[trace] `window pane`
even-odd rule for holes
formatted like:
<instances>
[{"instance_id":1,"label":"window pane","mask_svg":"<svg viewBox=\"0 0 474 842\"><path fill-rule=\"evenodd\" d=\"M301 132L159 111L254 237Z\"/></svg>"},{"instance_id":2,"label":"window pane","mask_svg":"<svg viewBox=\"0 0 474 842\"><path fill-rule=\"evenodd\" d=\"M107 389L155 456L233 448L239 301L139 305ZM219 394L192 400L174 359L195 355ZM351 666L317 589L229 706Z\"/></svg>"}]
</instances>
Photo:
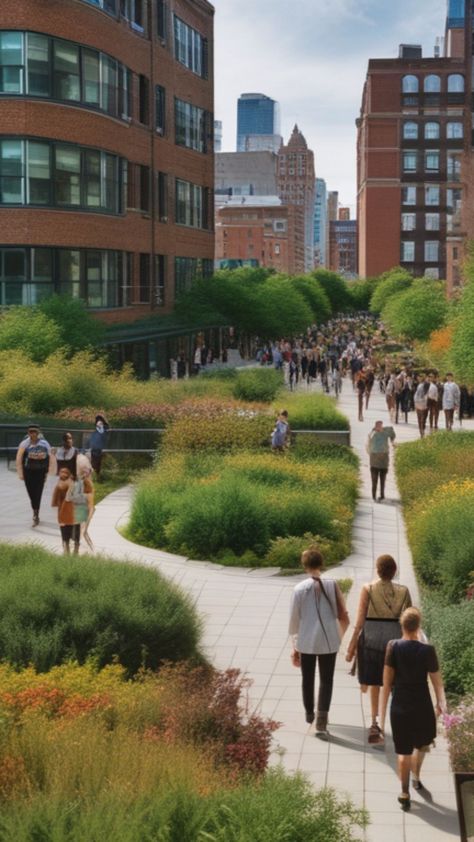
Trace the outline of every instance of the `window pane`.
<instances>
[{"instance_id":1,"label":"window pane","mask_svg":"<svg viewBox=\"0 0 474 842\"><path fill-rule=\"evenodd\" d=\"M447 122L447 139L463 139L463 122Z\"/></svg>"},{"instance_id":2,"label":"window pane","mask_svg":"<svg viewBox=\"0 0 474 842\"><path fill-rule=\"evenodd\" d=\"M403 165L404 171L416 171L417 167L417 155L416 151L404 152L403 159Z\"/></svg>"},{"instance_id":3,"label":"window pane","mask_svg":"<svg viewBox=\"0 0 474 842\"><path fill-rule=\"evenodd\" d=\"M49 56L49 45L50 39L46 36L28 33L28 93L40 96L51 96Z\"/></svg>"},{"instance_id":4,"label":"window pane","mask_svg":"<svg viewBox=\"0 0 474 842\"><path fill-rule=\"evenodd\" d=\"M439 213L430 213L425 215L425 230L432 230L436 231L440 229L440 217Z\"/></svg>"},{"instance_id":5,"label":"window pane","mask_svg":"<svg viewBox=\"0 0 474 842\"><path fill-rule=\"evenodd\" d=\"M413 122L405 122L403 130L403 135L404 139L418 139L418 127L417 123Z\"/></svg>"},{"instance_id":6,"label":"window pane","mask_svg":"<svg viewBox=\"0 0 474 842\"><path fill-rule=\"evenodd\" d=\"M118 161L117 157L109 154L105 154L103 164L103 197L103 206L112 212L118 212Z\"/></svg>"},{"instance_id":7,"label":"window pane","mask_svg":"<svg viewBox=\"0 0 474 842\"><path fill-rule=\"evenodd\" d=\"M157 132L164 135L165 129L165 89L161 85L157 85L155 89L155 127Z\"/></svg>"},{"instance_id":8,"label":"window pane","mask_svg":"<svg viewBox=\"0 0 474 842\"><path fill-rule=\"evenodd\" d=\"M439 151L426 151L425 154L425 169L428 171L435 172L439 171Z\"/></svg>"},{"instance_id":9,"label":"window pane","mask_svg":"<svg viewBox=\"0 0 474 842\"><path fill-rule=\"evenodd\" d=\"M440 84L440 77L436 75L429 75L425 77L424 84L424 91L427 93L436 93L440 92L441 85Z\"/></svg>"},{"instance_id":10,"label":"window pane","mask_svg":"<svg viewBox=\"0 0 474 842\"><path fill-rule=\"evenodd\" d=\"M402 84L402 89L404 93L417 93L419 90L419 83L417 77L412 75L408 75L403 77Z\"/></svg>"},{"instance_id":11,"label":"window pane","mask_svg":"<svg viewBox=\"0 0 474 842\"><path fill-rule=\"evenodd\" d=\"M84 202L87 207L99 208L101 205L101 157L100 152L87 150L84 154Z\"/></svg>"},{"instance_id":12,"label":"window pane","mask_svg":"<svg viewBox=\"0 0 474 842\"><path fill-rule=\"evenodd\" d=\"M416 205L416 186L406 186L402 188L402 199L404 205Z\"/></svg>"},{"instance_id":13,"label":"window pane","mask_svg":"<svg viewBox=\"0 0 474 842\"><path fill-rule=\"evenodd\" d=\"M76 298L80 298L80 250L74 250L60 249L58 262L59 276L59 291L63 294L68 294Z\"/></svg>"},{"instance_id":14,"label":"window pane","mask_svg":"<svg viewBox=\"0 0 474 842\"><path fill-rule=\"evenodd\" d=\"M424 258L426 262L437 262L439 258L439 241L426 241L424 245Z\"/></svg>"},{"instance_id":15,"label":"window pane","mask_svg":"<svg viewBox=\"0 0 474 842\"><path fill-rule=\"evenodd\" d=\"M438 185L430 185L425 187L425 205L439 205L440 199L440 189Z\"/></svg>"},{"instance_id":16,"label":"window pane","mask_svg":"<svg viewBox=\"0 0 474 842\"><path fill-rule=\"evenodd\" d=\"M64 100L79 101L80 97L79 53L79 47L63 41L56 40L53 42L54 56L54 96L58 99Z\"/></svg>"},{"instance_id":17,"label":"window pane","mask_svg":"<svg viewBox=\"0 0 474 842\"><path fill-rule=\"evenodd\" d=\"M118 73L118 69L117 62L103 55L101 56L102 66L102 108L109 113L113 115L117 115Z\"/></svg>"},{"instance_id":18,"label":"window pane","mask_svg":"<svg viewBox=\"0 0 474 842\"><path fill-rule=\"evenodd\" d=\"M0 142L0 199L1 203L18 204L22 204L24 200L23 181L24 172L23 151L23 142L19 140L5 140Z\"/></svg>"},{"instance_id":19,"label":"window pane","mask_svg":"<svg viewBox=\"0 0 474 842\"><path fill-rule=\"evenodd\" d=\"M83 100L85 103L100 106L100 54L97 52L83 49L82 53L83 67Z\"/></svg>"},{"instance_id":20,"label":"window pane","mask_svg":"<svg viewBox=\"0 0 474 842\"><path fill-rule=\"evenodd\" d=\"M23 51L23 33L5 31L0 33L0 92L14 94L22 93L23 89L23 66L24 62Z\"/></svg>"},{"instance_id":21,"label":"window pane","mask_svg":"<svg viewBox=\"0 0 474 842\"><path fill-rule=\"evenodd\" d=\"M3 274L5 279L19 279L26 280L26 253L24 249L4 249L4 259Z\"/></svg>"},{"instance_id":22,"label":"window pane","mask_svg":"<svg viewBox=\"0 0 474 842\"><path fill-rule=\"evenodd\" d=\"M438 139L440 136L440 127L438 122L429 122L425 124L425 139Z\"/></svg>"},{"instance_id":23,"label":"window pane","mask_svg":"<svg viewBox=\"0 0 474 842\"><path fill-rule=\"evenodd\" d=\"M410 261L410 262L414 261L415 257L415 242L401 242L401 260L405 262Z\"/></svg>"},{"instance_id":24,"label":"window pane","mask_svg":"<svg viewBox=\"0 0 474 842\"><path fill-rule=\"evenodd\" d=\"M448 93L460 93L464 92L464 77L459 74L450 74L448 77Z\"/></svg>"},{"instance_id":25,"label":"window pane","mask_svg":"<svg viewBox=\"0 0 474 842\"><path fill-rule=\"evenodd\" d=\"M416 215L413 213L402 214L402 230L407 231L415 230L416 226Z\"/></svg>"},{"instance_id":26,"label":"window pane","mask_svg":"<svg viewBox=\"0 0 474 842\"><path fill-rule=\"evenodd\" d=\"M31 248L31 276L32 280L37 280L44 281L52 279L52 250L43 248Z\"/></svg>"},{"instance_id":27,"label":"window pane","mask_svg":"<svg viewBox=\"0 0 474 842\"><path fill-rule=\"evenodd\" d=\"M55 153L56 162L55 173L55 181L56 203L60 205L67 205L80 206L80 150L72 147L65 147L57 146Z\"/></svg>"},{"instance_id":28,"label":"window pane","mask_svg":"<svg viewBox=\"0 0 474 842\"><path fill-rule=\"evenodd\" d=\"M47 205L51 203L50 188L50 144L30 141L28 143L28 202L35 204L42 204Z\"/></svg>"}]
</instances>

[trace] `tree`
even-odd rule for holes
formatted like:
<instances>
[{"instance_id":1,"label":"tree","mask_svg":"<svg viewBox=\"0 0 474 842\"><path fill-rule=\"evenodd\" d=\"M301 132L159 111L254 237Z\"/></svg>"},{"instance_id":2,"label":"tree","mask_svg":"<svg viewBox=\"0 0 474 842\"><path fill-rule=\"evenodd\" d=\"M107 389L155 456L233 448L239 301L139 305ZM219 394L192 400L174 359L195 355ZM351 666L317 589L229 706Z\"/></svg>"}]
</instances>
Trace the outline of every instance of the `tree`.
<instances>
[{"instance_id":1,"label":"tree","mask_svg":"<svg viewBox=\"0 0 474 842\"><path fill-rule=\"evenodd\" d=\"M336 273L325 269L318 269L312 273L312 277L316 278L325 292L330 302L332 311L332 315L347 311L351 306L351 299L348 287L346 283L342 277Z\"/></svg>"},{"instance_id":2,"label":"tree","mask_svg":"<svg viewBox=\"0 0 474 842\"><path fill-rule=\"evenodd\" d=\"M351 299L351 307L356 311L369 311L370 307L370 301L379 282L379 277L372 277L348 282L348 288Z\"/></svg>"},{"instance_id":3,"label":"tree","mask_svg":"<svg viewBox=\"0 0 474 842\"><path fill-rule=\"evenodd\" d=\"M43 300L39 305L39 310L55 322L60 332L62 344L65 348L69 348L71 353L88 348L93 348L100 344L105 332L104 326L87 311L85 303L81 300L67 295L55 295Z\"/></svg>"},{"instance_id":4,"label":"tree","mask_svg":"<svg viewBox=\"0 0 474 842\"><path fill-rule=\"evenodd\" d=\"M323 323L329 319L331 315L331 304L326 293L317 279L311 275L301 275L290 278L293 285L304 299L311 309L313 316L312 321L319 324Z\"/></svg>"},{"instance_id":5,"label":"tree","mask_svg":"<svg viewBox=\"0 0 474 842\"><path fill-rule=\"evenodd\" d=\"M372 296L370 303L370 311L376 314L380 314L389 300L389 299L410 287L413 282L413 276L401 267L396 267L381 275Z\"/></svg>"},{"instance_id":6,"label":"tree","mask_svg":"<svg viewBox=\"0 0 474 842\"><path fill-rule=\"evenodd\" d=\"M448 304L446 300L444 284L422 278L414 281L410 287L389 299L382 313L382 318L384 322L394 334L409 340L427 340L433 330L437 330L445 324L448 314Z\"/></svg>"},{"instance_id":7,"label":"tree","mask_svg":"<svg viewBox=\"0 0 474 842\"><path fill-rule=\"evenodd\" d=\"M453 331L450 355L457 378L460 382L469 386L474 386L474 265L472 258L467 268L467 280L460 299L456 307L456 314L452 323Z\"/></svg>"},{"instance_id":8,"label":"tree","mask_svg":"<svg viewBox=\"0 0 474 842\"><path fill-rule=\"evenodd\" d=\"M60 329L57 324L36 308L18 306L20 307L13 307L3 314L0 319L0 350L18 350L22 351L35 362L42 362L51 354L61 348L62 340Z\"/></svg>"}]
</instances>

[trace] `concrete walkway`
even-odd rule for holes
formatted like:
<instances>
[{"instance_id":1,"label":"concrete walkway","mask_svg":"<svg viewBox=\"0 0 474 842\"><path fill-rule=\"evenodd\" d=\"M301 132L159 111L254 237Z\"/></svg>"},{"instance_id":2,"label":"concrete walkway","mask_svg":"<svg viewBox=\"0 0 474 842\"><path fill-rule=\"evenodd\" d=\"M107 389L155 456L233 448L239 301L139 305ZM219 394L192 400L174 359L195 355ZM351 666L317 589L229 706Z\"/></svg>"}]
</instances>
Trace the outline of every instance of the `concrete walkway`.
<instances>
[{"instance_id":1,"label":"concrete walkway","mask_svg":"<svg viewBox=\"0 0 474 842\"><path fill-rule=\"evenodd\" d=\"M127 521L132 490L126 488L109 496L98 507L91 529L96 551L115 558L155 566L192 595L205 621L204 646L218 668L239 667L254 681L250 693L251 706L283 723L276 736L278 747L272 762L282 762L286 770L306 772L316 787L332 786L369 810L371 823L364 837L365 842L442 842L459 838L457 814L445 740L440 737L423 770L425 798L413 792L412 811L404 815L397 804L399 784L395 774L395 758L390 739L386 747L369 747L365 739L370 719L368 698L361 696L356 679L349 676L343 648L338 659L330 718L331 740L326 743L314 738L314 730L305 724L301 700L299 673L290 665L287 632L289 601L296 579L275 577L275 571L245 571L187 559L133 545L122 537L116 529ZM375 390L364 422L357 422L356 397L346 380L339 406L351 419L353 445L361 458L361 495L355 519L352 553L332 575L355 580L347 603L353 620L362 583L373 578L375 558L384 551L398 559L401 581L409 586L416 605L418 595L392 471L389 475L386 492L389 498L385 504L373 504L370 496L368 458L365 452L366 436L377 418L388 420L383 396ZM40 526L35 530L30 527L30 516L24 486L2 461L0 465L0 540L18 543L34 542L59 552L59 532L53 510L49 509L51 477L44 495ZM413 412L411 423L396 426L399 443L418 437Z\"/></svg>"}]
</instances>

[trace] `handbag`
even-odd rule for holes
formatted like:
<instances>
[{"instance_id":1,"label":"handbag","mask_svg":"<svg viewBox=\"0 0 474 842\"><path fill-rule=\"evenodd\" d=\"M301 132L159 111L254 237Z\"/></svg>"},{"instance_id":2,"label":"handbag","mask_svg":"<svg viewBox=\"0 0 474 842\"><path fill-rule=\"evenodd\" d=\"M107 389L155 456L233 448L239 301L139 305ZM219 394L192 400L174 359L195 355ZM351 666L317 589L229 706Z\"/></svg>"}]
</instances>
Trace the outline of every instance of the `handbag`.
<instances>
[{"instance_id":1,"label":"handbag","mask_svg":"<svg viewBox=\"0 0 474 842\"><path fill-rule=\"evenodd\" d=\"M87 497L84 492L84 488L83 479L78 480L74 481L73 485L70 487L66 495L66 501L72 503L76 506L83 506L88 507L88 502Z\"/></svg>"}]
</instances>

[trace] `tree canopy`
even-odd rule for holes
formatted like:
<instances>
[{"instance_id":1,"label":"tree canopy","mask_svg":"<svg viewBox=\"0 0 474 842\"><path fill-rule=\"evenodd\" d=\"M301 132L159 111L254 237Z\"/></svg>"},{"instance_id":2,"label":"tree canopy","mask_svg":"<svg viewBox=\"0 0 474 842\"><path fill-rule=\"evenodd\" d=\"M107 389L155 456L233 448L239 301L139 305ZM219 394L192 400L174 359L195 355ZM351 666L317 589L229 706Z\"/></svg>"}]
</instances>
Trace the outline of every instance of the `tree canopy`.
<instances>
[{"instance_id":1,"label":"tree canopy","mask_svg":"<svg viewBox=\"0 0 474 842\"><path fill-rule=\"evenodd\" d=\"M323 323L330 318L332 310L330 301L325 291L317 279L311 275L299 275L291 278L292 284L304 298L311 309L313 316L313 322L319 323Z\"/></svg>"},{"instance_id":2,"label":"tree canopy","mask_svg":"<svg viewBox=\"0 0 474 842\"><path fill-rule=\"evenodd\" d=\"M450 355L458 380L470 386L474 386L474 264L472 260L467 269L467 279L460 299L455 309L455 314L452 324L453 329Z\"/></svg>"},{"instance_id":3,"label":"tree canopy","mask_svg":"<svg viewBox=\"0 0 474 842\"><path fill-rule=\"evenodd\" d=\"M66 295L53 295L39 303L39 310L56 323L61 335L61 345L73 352L96 347L102 339L105 331L103 324L93 317L88 311L85 304L82 300Z\"/></svg>"},{"instance_id":4,"label":"tree canopy","mask_svg":"<svg viewBox=\"0 0 474 842\"><path fill-rule=\"evenodd\" d=\"M413 282L413 276L401 267L397 267L384 273L379 277L370 302L370 310L375 314L380 314L389 300L394 296L409 288Z\"/></svg>"},{"instance_id":5,"label":"tree canopy","mask_svg":"<svg viewBox=\"0 0 474 842\"><path fill-rule=\"evenodd\" d=\"M318 269L311 274L318 281L325 292L330 302L332 311L332 316L351 309L351 298L347 284L343 278L336 273L326 269Z\"/></svg>"},{"instance_id":6,"label":"tree canopy","mask_svg":"<svg viewBox=\"0 0 474 842\"><path fill-rule=\"evenodd\" d=\"M42 362L51 354L59 349L62 343L61 332L57 324L44 313L35 308L19 306L7 310L0 318L0 350L16 350L24 352L28 357L36 362Z\"/></svg>"},{"instance_id":7,"label":"tree canopy","mask_svg":"<svg viewBox=\"0 0 474 842\"><path fill-rule=\"evenodd\" d=\"M445 295L444 284L430 280L421 278L413 281L409 288L391 297L386 304L382 312L382 319L392 333L409 340L426 340L434 330L441 328L445 324L448 314L448 305Z\"/></svg>"}]
</instances>

